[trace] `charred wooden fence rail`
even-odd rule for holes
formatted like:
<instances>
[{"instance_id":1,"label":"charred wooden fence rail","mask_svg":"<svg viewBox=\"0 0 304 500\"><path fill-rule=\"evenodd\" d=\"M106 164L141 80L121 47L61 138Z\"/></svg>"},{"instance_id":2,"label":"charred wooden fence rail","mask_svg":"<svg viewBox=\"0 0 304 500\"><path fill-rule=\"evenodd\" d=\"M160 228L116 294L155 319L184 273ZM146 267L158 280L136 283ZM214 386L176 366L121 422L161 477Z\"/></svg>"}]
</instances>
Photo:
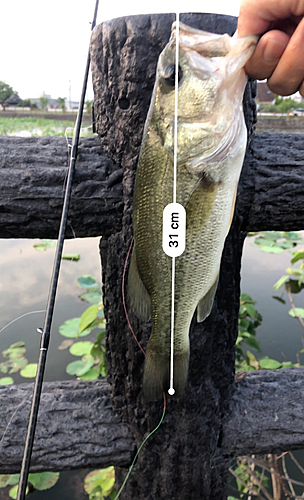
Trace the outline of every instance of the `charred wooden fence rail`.
<instances>
[{"instance_id":1,"label":"charred wooden fence rail","mask_svg":"<svg viewBox=\"0 0 304 500\"><path fill-rule=\"evenodd\" d=\"M100 248L102 262L105 312L107 323L107 354L109 373L108 381L45 383L31 470L63 470L82 467L116 465L118 481L122 479L136 447L160 419L161 403L144 404L141 395L143 357L130 335L122 305L121 286L123 269L132 234L132 192L141 137L153 86L157 58L168 39L174 14L118 18L98 26L92 34L91 47L96 124L99 138L82 139L71 208L69 237L102 235ZM164 423L146 444L123 493L123 499L220 500L226 498L227 467L231 456L253 453L273 452L304 447L304 422L301 416L304 405L303 371L298 369L251 373L238 384L234 385L234 348L237 332L242 247L246 232L270 229L303 230L304 212L304 137L300 136L262 134L254 136L255 109L254 98L255 87L253 82L245 91L244 106L250 141L240 182L234 220L225 245L219 285L212 313L203 324L193 323L191 329L191 355L189 379L184 397L178 402L169 400ZM64 140L56 138L26 139L0 138L1 164L0 237L56 237L63 197L62 193L67 167L67 148ZM1 389L0 450L0 472L14 472L18 470L27 419L29 385L5 387ZM234 33L237 19L218 15L183 14L181 21L208 31ZM150 324L142 323L130 312L131 321L140 341L145 345L150 333Z\"/></svg>"}]
</instances>

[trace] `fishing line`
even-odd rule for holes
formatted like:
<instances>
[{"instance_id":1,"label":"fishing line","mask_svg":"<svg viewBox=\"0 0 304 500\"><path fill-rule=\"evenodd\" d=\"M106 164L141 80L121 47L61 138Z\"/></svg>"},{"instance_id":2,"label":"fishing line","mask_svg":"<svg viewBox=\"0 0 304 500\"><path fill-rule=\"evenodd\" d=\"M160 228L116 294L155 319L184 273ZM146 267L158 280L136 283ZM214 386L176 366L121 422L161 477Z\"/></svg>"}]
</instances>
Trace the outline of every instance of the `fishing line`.
<instances>
[{"instance_id":1,"label":"fishing line","mask_svg":"<svg viewBox=\"0 0 304 500\"><path fill-rule=\"evenodd\" d=\"M155 428L147 435L139 447L132 462L130 466L127 474L114 500L118 499L126 484L132 471L137 459L140 452L147 441L159 428L164 420L166 409L166 396L160 378L156 372L156 374L162 388L163 394L163 411L159 422ZM123 272L122 281L122 296L123 306L128 326L136 343L143 354L146 358L146 353L139 341L134 331L130 321L127 309L125 295L125 279L127 267L128 263L134 240L134 236L132 238L125 261Z\"/></svg>"},{"instance_id":2,"label":"fishing line","mask_svg":"<svg viewBox=\"0 0 304 500\"><path fill-rule=\"evenodd\" d=\"M10 322L1 329L0 332L1 333L8 327L20 319L25 317L26 316L33 314L43 313L47 310L45 309L43 310L31 311L21 315Z\"/></svg>"}]
</instances>

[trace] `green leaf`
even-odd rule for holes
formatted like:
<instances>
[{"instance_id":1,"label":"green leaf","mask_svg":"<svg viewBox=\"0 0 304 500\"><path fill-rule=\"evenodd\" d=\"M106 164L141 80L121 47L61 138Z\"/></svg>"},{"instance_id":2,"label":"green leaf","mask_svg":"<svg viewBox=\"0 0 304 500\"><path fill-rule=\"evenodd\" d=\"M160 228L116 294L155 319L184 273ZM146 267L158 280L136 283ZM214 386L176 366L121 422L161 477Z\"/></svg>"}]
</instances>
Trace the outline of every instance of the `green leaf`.
<instances>
[{"instance_id":1,"label":"green leaf","mask_svg":"<svg viewBox=\"0 0 304 500\"><path fill-rule=\"evenodd\" d=\"M94 361L93 357L90 357L89 362L88 360L85 364L82 360L79 360L69 363L66 368L66 372L70 375L82 376L83 375L88 372L93 365Z\"/></svg>"},{"instance_id":2,"label":"green leaf","mask_svg":"<svg viewBox=\"0 0 304 500\"><path fill-rule=\"evenodd\" d=\"M7 484L5 485L14 485L18 484L20 476L19 472L18 474L15 474L5 475L5 480ZM2 476L0 476L0 477L4 477Z\"/></svg>"},{"instance_id":3,"label":"green leaf","mask_svg":"<svg viewBox=\"0 0 304 500\"><path fill-rule=\"evenodd\" d=\"M18 488L18 484L14 486L9 490L9 494L10 498L11 498L15 500L17 499ZM26 495L28 494L29 490L28 486L26 489Z\"/></svg>"},{"instance_id":4,"label":"green leaf","mask_svg":"<svg viewBox=\"0 0 304 500\"><path fill-rule=\"evenodd\" d=\"M79 330L80 318L72 318L72 319L65 321L59 328L59 333L65 337L72 338L84 337L90 334L93 328L90 328L83 331L79 334Z\"/></svg>"},{"instance_id":5,"label":"green leaf","mask_svg":"<svg viewBox=\"0 0 304 500\"><path fill-rule=\"evenodd\" d=\"M37 370L37 363L30 363L24 368L20 371L20 375L25 378L33 378L36 376Z\"/></svg>"},{"instance_id":6,"label":"green leaf","mask_svg":"<svg viewBox=\"0 0 304 500\"><path fill-rule=\"evenodd\" d=\"M260 344L254 337L250 336L249 338L245 338L245 343L250 347L254 349L258 352L261 352Z\"/></svg>"},{"instance_id":7,"label":"green leaf","mask_svg":"<svg viewBox=\"0 0 304 500\"><path fill-rule=\"evenodd\" d=\"M86 354L90 354L93 346L94 346L93 342L89 341L79 341L81 342L77 342L72 345L69 350L72 355L77 356L82 356Z\"/></svg>"},{"instance_id":8,"label":"green leaf","mask_svg":"<svg viewBox=\"0 0 304 500\"><path fill-rule=\"evenodd\" d=\"M99 376L99 370L96 368L91 368L83 375L82 375L78 377L82 380L96 380Z\"/></svg>"},{"instance_id":9,"label":"green leaf","mask_svg":"<svg viewBox=\"0 0 304 500\"><path fill-rule=\"evenodd\" d=\"M9 377L3 377L1 378L0 379L0 385L12 385L14 382L13 378Z\"/></svg>"},{"instance_id":10,"label":"green leaf","mask_svg":"<svg viewBox=\"0 0 304 500\"><path fill-rule=\"evenodd\" d=\"M296 268L287 268L286 271L289 275L293 275L298 276L302 275L302 273L300 269Z\"/></svg>"},{"instance_id":11,"label":"green leaf","mask_svg":"<svg viewBox=\"0 0 304 500\"><path fill-rule=\"evenodd\" d=\"M90 495L94 490L96 488L99 486L101 487L103 495L108 496L111 492L114 486L115 480L115 476L114 467L110 467L103 469L95 470L91 472L85 477L84 488L86 492Z\"/></svg>"},{"instance_id":12,"label":"green leaf","mask_svg":"<svg viewBox=\"0 0 304 500\"><path fill-rule=\"evenodd\" d=\"M293 308L295 309L290 309L289 311L289 315L293 317L297 317L304 318L304 309L302 308Z\"/></svg>"},{"instance_id":13,"label":"green leaf","mask_svg":"<svg viewBox=\"0 0 304 500\"><path fill-rule=\"evenodd\" d=\"M22 369L28 364L28 360L26 358L22 357L22 358L15 359L10 361L10 365L9 374L15 373Z\"/></svg>"},{"instance_id":14,"label":"green leaf","mask_svg":"<svg viewBox=\"0 0 304 500\"><path fill-rule=\"evenodd\" d=\"M246 354L246 360L248 365L252 367L252 368L257 370L259 367L259 363L254 355L249 351L247 351Z\"/></svg>"},{"instance_id":15,"label":"green leaf","mask_svg":"<svg viewBox=\"0 0 304 500\"><path fill-rule=\"evenodd\" d=\"M256 304L256 301L252 299L253 298L249 295L244 293L242 293L240 297L240 299L243 303L244 302L252 304Z\"/></svg>"},{"instance_id":16,"label":"green leaf","mask_svg":"<svg viewBox=\"0 0 304 500\"><path fill-rule=\"evenodd\" d=\"M259 364L261 369L276 369L281 368L282 364L279 362L266 356L267 357L262 358L259 360Z\"/></svg>"},{"instance_id":17,"label":"green leaf","mask_svg":"<svg viewBox=\"0 0 304 500\"><path fill-rule=\"evenodd\" d=\"M68 254L62 254L62 258L63 260L78 261L80 260L80 254L75 254L72 253Z\"/></svg>"},{"instance_id":18,"label":"green leaf","mask_svg":"<svg viewBox=\"0 0 304 500\"><path fill-rule=\"evenodd\" d=\"M299 261L300 260L304 259L304 251L302 250L298 251L297 251L293 253L293 258L291 259L291 263L293 264Z\"/></svg>"},{"instance_id":19,"label":"green leaf","mask_svg":"<svg viewBox=\"0 0 304 500\"><path fill-rule=\"evenodd\" d=\"M281 277L273 286L274 289L277 290L289 279L289 276L285 275Z\"/></svg>"},{"instance_id":20,"label":"green leaf","mask_svg":"<svg viewBox=\"0 0 304 500\"><path fill-rule=\"evenodd\" d=\"M97 305L91 305L81 316L79 326L79 333L80 333L89 327L97 317L99 306Z\"/></svg>"},{"instance_id":21,"label":"green leaf","mask_svg":"<svg viewBox=\"0 0 304 500\"><path fill-rule=\"evenodd\" d=\"M3 355L4 357L8 357L10 359L17 359L23 357L24 353L25 355L26 349L23 347L14 347L13 349L11 345L7 350L3 351Z\"/></svg>"},{"instance_id":22,"label":"green leaf","mask_svg":"<svg viewBox=\"0 0 304 500\"><path fill-rule=\"evenodd\" d=\"M0 477L0 488L3 488L9 485L10 475L8 474L1 474Z\"/></svg>"},{"instance_id":23,"label":"green leaf","mask_svg":"<svg viewBox=\"0 0 304 500\"><path fill-rule=\"evenodd\" d=\"M291 231L287 231L283 233L287 239L294 240L292 241L297 241L301 240L301 236L300 233L295 232Z\"/></svg>"},{"instance_id":24,"label":"green leaf","mask_svg":"<svg viewBox=\"0 0 304 500\"><path fill-rule=\"evenodd\" d=\"M267 253L273 253L278 254L284 252L284 249L279 247L273 246L260 246L260 250Z\"/></svg>"},{"instance_id":25,"label":"green leaf","mask_svg":"<svg viewBox=\"0 0 304 500\"><path fill-rule=\"evenodd\" d=\"M250 304L246 304L245 307L248 314L253 318L257 317L256 316L256 309Z\"/></svg>"},{"instance_id":26,"label":"green leaf","mask_svg":"<svg viewBox=\"0 0 304 500\"><path fill-rule=\"evenodd\" d=\"M77 279L78 284L82 287L87 288L96 287L97 283L96 279L92 276L88 275L83 275Z\"/></svg>"},{"instance_id":27,"label":"green leaf","mask_svg":"<svg viewBox=\"0 0 304 500\"><path fill-rule=\"evenodd\" d=\"M99 304L100 303L102 299L102 295L100 291L98 289L97 291L87 292L83 294L80 295L81 300L83 300L89 303L95 304Z\"/></svg>"},{"instance_id":28,"label":"green leaf","mask_svg":"<svg viewBox=\"0 0 304 500\"><path fill-rule=\"evenodd\" d=\"M60 473L56 472L57 473L51 472L42 472L40 473L33 473L29 474L28 479L29 482L33 485L36 490L43 491L52 488L57 482L60 476Z\"/></svg>"},{"instance_id":29,"label":"green leaf","mask_svg":"<svg viewBox=\"0 0 304 500\"><path fill-rule=\"evenodd\" d=\"M14 486L9 490L9 495L13 500L17 499L18 489L18 485ZM28 485L26 488L25 495L27 496L29 492L30 491Z\"/></svg>"},{"instance_id":30,"label":"green leaf","mask_svg":"<svg viewBox=\"0 0 304 500\"><path fill-rule=\"evenodd\" d=\"M295 366L294 363L293 363L289 361L285 362L282 363L282 368L290 368Z\"/></svg>"}]
</instances>

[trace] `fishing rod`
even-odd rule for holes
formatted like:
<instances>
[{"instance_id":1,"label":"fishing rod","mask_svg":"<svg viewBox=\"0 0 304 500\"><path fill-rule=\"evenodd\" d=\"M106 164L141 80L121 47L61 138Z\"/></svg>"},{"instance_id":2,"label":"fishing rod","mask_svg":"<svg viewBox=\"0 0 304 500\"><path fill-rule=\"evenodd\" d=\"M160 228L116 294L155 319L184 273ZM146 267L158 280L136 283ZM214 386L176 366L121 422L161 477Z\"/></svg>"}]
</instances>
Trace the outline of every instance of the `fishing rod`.
<instances>
[{"instance_id":1,"label":"fishing rod","mask_svg":"<svg viewBox=\"0 0 304 500\"><path fill-rule=\"evenodd\" d=\"M49 290L47 305L43 329L37 329L41 335L41 339L37 371L34 384L34 388L27 432L18 487L17 500L24 500L26 495L27 484L34 440L44 374L47 354L50 338L50 334L56 295L64 241L69 206L71 195L72 184L76 163L81 125L90 64L90 50L88 53L82 90L79 107L74 129L68 174L63 206L57 244ZM99 0L96 0L91 30L95 28L97 15Z\"/></svg>"}]
</instances>

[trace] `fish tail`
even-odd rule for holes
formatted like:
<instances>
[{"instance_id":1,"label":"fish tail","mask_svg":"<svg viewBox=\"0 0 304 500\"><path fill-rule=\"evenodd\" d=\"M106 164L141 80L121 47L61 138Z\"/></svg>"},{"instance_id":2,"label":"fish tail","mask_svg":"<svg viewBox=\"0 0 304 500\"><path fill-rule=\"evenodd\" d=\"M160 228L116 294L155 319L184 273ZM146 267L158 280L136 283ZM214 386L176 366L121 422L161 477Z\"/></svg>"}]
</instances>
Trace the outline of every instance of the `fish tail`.
<instances>
[{"instance_id":1,"label":"fish tail","mask_svg":"<svg viewBox=\"0 0 304 500\"><path fill-rule=\"evenodd\" d=\"M153 349L153 347L148 345L145 362L143 384L143 394L146 401L154 401L162 397L163 392L167 392L170 387L170 355L161 355ZM177 399L182 396L187 379L189 362L189 350L174 355L173 362L173 387L175 391L174 397Z\"/></svg>"}]
</instances>

